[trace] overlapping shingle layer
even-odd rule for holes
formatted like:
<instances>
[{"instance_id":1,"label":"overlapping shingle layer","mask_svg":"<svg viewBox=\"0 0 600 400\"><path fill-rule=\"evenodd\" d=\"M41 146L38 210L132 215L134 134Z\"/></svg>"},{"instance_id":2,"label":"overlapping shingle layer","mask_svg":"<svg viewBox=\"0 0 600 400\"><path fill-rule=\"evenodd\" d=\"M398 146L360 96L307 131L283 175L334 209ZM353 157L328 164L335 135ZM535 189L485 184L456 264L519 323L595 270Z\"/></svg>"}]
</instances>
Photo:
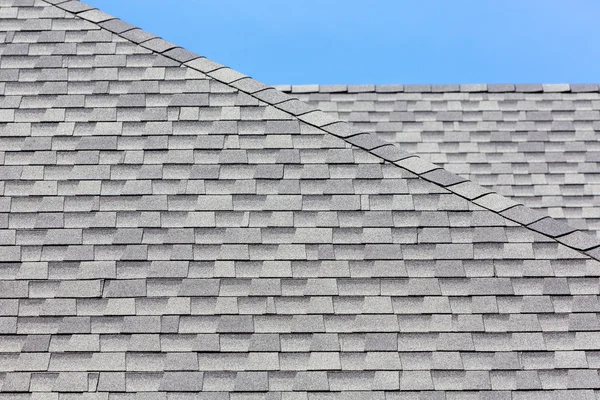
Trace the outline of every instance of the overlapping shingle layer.
<instances>
[{"instance_id":1,"label":"overlapping shingle layer","mask_svg":"<svg viewBox=\"0 0 600 400\"><path fill-rule=\"evenodd\" d=\"M366 131L376 132L379 136L473 181L534 208L542 209L552 217L567 220L574 226L600 234L600 93L598 85L390 85L333 86L298 85L279 87L321 109Z\"/></svg>"},{"instance_id":2,"label":"overlapping shingle layer","mask_svg":"<svg viewBox=\"0 0 600 400\"><path fill-rule=\"evenodd\" d=\"M76 1L0 0L0 106L0 351L0 399L311 399L501 399L594 398L600 385L599 277L598 242L376 139L373 135L355 134L347 127L302 103L205 58L201 58Z\"/></svg>"}]
</instances>

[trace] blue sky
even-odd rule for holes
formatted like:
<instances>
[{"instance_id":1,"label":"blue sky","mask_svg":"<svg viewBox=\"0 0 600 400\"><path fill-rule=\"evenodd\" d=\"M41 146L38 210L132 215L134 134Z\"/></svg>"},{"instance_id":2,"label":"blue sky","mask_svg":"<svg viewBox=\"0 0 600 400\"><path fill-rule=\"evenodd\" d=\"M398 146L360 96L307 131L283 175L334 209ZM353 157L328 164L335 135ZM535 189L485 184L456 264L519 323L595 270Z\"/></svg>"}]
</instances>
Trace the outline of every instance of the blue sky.
<instances>
[{"instance_id":1,"label":"blue sky","mask_svg":"<svg viewBox=\"0 0 600 400\"><path fill-rule=\"evenodd\" d=\"M600 0L269 0L84 0L89 4L183 47L198 53L269 84L404 83L596 83L600 81Z\"/></svg>"}]
</instances>

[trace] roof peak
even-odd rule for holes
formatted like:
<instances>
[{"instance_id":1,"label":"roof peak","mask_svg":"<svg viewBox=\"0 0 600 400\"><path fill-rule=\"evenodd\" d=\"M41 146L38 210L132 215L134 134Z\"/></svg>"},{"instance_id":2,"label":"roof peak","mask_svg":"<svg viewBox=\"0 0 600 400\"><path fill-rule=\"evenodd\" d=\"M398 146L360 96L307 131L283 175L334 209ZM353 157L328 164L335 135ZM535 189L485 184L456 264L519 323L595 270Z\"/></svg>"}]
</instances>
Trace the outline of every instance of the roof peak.
<instances>
[{"instance_id":1,"label":"roof peak","mask_svg":"<svg viewBox=\"0 0 600 400\"><path fill-rule=\"evenodd\" d=\"M182 65L200 72L219 82L229 85L310 125L342 139L348 143L364 150L378 158L400 167L461 197L472 203L587 255L600 261L600 241L559 221L555 220L512 200L424 160L415 154L409 153L371 133L365 132L352 127L349 123L336 119L321 111L293 97L294 90L306 85L290 86L291 95L253 79L241 73L207 58L184 49L77 0L43 0L143 47ZM459 91L463 88L478 91L494 89L494 85L392 85L387 89L423 91ZM538 91L563 89L589 91L594 88L598 91L598 85L590 85L588 89L575 85L507 85L505 91L525 90ZM348 86L342 85L348 90L382 90L386 85L380 86L370 85ZM320 89L319 85L308 85L311 90Z\"/></svg>"}]
</instances>

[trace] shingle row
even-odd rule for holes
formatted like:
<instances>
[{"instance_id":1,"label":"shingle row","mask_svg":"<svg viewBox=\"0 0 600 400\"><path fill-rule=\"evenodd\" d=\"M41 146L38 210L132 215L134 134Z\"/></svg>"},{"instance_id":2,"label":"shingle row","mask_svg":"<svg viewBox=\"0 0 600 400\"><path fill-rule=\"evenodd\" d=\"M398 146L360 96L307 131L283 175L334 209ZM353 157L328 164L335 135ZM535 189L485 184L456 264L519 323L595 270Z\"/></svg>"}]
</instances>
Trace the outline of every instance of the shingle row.
<instances>
[{"instance_id":1,"label":"shingle row","mask_svg":"<svg viewBox=\"0 0 600 400\"><path fill-rule=\"evenodd\" d=\"M545 260L586 258L583 254L567 247L541 243L498 243L465 244L457 243L433 244L308 244L155 244L111 244L101 245L79 244L57 244L51 245L24 245L0 246L0 262L37 261L69 261L154 260L254 260L258 261L281 260L328 259L351 260L394 260L400 258L408 260L461 260L465 259L486 260L493 260L499 257L507 259L536 259Z\"/></svg>"},{"instance_id":2,"label":"shingle row","mask_svg":"<svg viewBox=\"0 0 600 400\"><path fill-rule=\"evenodd\" d=\"M567 93L575 93L598 92L600 87L596 84L455 84L439 85L425 84L367 85L353 85L340 84L336 85L279 85L275 87L285 92L300 93L298 94L309 93L393 93L454 93L458 92L469 93Z\"/></svg>"},{"instance_id":3,"label":"shingle row","mask_svg":"<svg viewBox=\"0 0 600 400\"><path fill-rule=\"evenodd\" d=\"M439 244L458 249L480 243L499 243L517 248L517 243L527 242L533 235L519 227L445 227L441 228L429 227L420 228L400 227L333 227L329 226L315 227L290 226L290 224L282 224L278 227L253 226L249 227L217 227L216 220L228 217L232 220L260 221L254 213L248 215L244 212L232 213L221 213L186 211L173 215L161 215L169 221L189 222L188 227L148 227L140 228L126 227L120 224L119 229L88 228L90 219L81 214L70 214L63 221L62 214L50 213L33 216L26 213L12 214L8 221L8 229L1 231L0 244L10 245L105 244L251 244L346 244ZM111 217L115 227L115 213L105 212L107 219ZM283 214L291 218L293 213ZM85 223L86 228L77 225ZM303 214L295 213L299 218ZM336 218L336 226L340 225ZM124 216L119 212L118 217Z\"/></svg>"},{"instance_id":4,"label":"shingle row","mask_svg":"<svg viewBox=\"0 0 600 400\"><path fill-rule=\"evenodd\" d=\"M418 279L472 277L526 277L533 278L534 287L546 286L554 276L559 284L565 286L565 280L574 293L581 294L592 291L600 271L593 260L579 259L524 260L519 259L498 261L488 260L376 260L372 261L360 260L310 260L288 261L196 261L182 260L172 261L162 260L148 261L70 261L48 262L34 261L3 264L1 279L6 280L39 279L66 280L91 279L113 279L117 278L132 279L167 277L174 278L215 278L236 277L240 280L258 278L296 278L300 279L323 278L414 278L414 283L422 281Z\"/></svg>"},{"instance_id":5,"label":"shingle row","mask_svg":"<svg viewBox=\"0 0 600 400\"><path fill-rule=\"evenodd\" d=\"M503 333L536 332L596 332L600 325L596 314L600 309L597 296L575 296L568 302L558 296L527 296L510 301L506 298L482 297L466 301L464 297L446 298L428 296L420 297L368 298L362 301L352 297L331 298L314 296L304 301L290 297L272 298L258 297L217 299L209 297L190 298L186 297L130 298L94 298L93 290L89 297L84 298L81 292L74 292L67 298L35 299L2 299L2 305L6 307L2 312L3 333L51 333L59 326L58 332L69 333L67 322L79 321L80 325L75 332L138 333L134 326L136 322L151 324L150 331L161 331L161 316L178 314L179 328L184 333L207 333L230 332L235 333L306 332L307 328L298 324L306 323L316 332L352 332L353 327L359 332L370 332L376 329L367 327L371 321L386 325L385 332L420 333L462 333L465 338L472 332ZM37 328L31 328L32 317L42 317ZM144 296L146 292L139 290L128 295ZM99 328L106 323L108 331Z\"/></svg>"},{"instance_id":6,"label":"shingle row","mask_svg":"<svg viewBox=\"0 0 600 400\"><path fill-rule=\"evenodd\" d=\"M437 370L493 371L538 370L561 370L576 369L583 370L597 368L599 355L597 351L566 351L498 353L445 351L435 352L424 351L418 352L388 351L398 344L390 342L389 349L373 348L369 351L353 350L339 353L339 349L313 348L309 351L289 351L284 348L295 343L295 338L289 338L282 342L282 349L279 348L279 341L266 337L254 341L250 351L231 339L221 339L221 353L172 352L166 349L161 353L136 350L127 353L120 351L97 353L82 352L36 353L1 353L0 357L3 362L1 372L23 372L46 371L50 372L117 371L152 372L171 371L278 371L293 371L344 370L350 371L371 370L400 370L404 371ZM100 342L102 347L113 347L107 339ZM320 342L325 343L328 339L324 334Z\"/></svg>"},{"instance_id":7,"label":"shingle row","mask_svg":"<svg viewBox=\"0 0 600 400\"><path fill-rule=\"evenodd\" d=\"M160 372L111 372L89 373L84 372L26 373L10 373L3 375L2 390L8 392L106 392L140 392L206 392L207 398L221 398L224 392L258 392L273 391L272 397L286 394L277 393L283 391L293 398L306 398L302 391L333 391L339 394L322 398L382 398L385 394L357 397L355 391L370 391L397 390L412 391L421 390L452 391L492 390L496 391L556 389L589 389L597 389L600 385L598 374L588 370L571 369L555 371L384 371L338 371L224 372L172 371ZM548 397L529 397L517 393L515 398L520 399ZM317 394L311 393L308 398L319 398ZM94 398L108 398L99 393ZM340 391L348 392L345 397L339 395ZM261 395L242 398L265 398ZM471 393L469 398L480 398ZM458 393L454 398L464 398ZM231 393L232 398L237 398L235 393Z\"/></svg>"}]
</instances>

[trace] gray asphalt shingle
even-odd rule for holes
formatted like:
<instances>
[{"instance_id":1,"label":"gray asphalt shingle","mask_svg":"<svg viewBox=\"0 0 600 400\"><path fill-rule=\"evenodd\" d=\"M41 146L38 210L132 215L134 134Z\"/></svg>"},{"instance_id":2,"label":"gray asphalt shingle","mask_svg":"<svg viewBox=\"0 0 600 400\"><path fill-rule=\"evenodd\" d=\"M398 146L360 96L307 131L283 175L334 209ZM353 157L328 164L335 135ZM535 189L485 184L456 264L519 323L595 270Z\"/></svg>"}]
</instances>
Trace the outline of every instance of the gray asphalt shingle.
<instances>
[{"instance_id":1,"label":"gray asphalt shingle","mask_svg":"<svg viewBox=\"0 0 600 400\"><path fill-rule=\"evenodd\" d=\"M79 2L7 0L0 11L0 24L7 34L0 46L0 144L0 374L0 390L11 398L54 398L249 399L552 398L589 396L599 384L598 248L595 239L517 203L539 196L539 205L556 213L558 198L585 196L594 177L597 86L555 85L375 85L287 86L288 95L205 58L198 56ZM509 188L515 202L465 179L474 176L487 187ZM585 205L565 208L586 210L586 222L600 218ZM500 154L510 161L511 169L502 164Z\"/></svg>"}]
</instances>

